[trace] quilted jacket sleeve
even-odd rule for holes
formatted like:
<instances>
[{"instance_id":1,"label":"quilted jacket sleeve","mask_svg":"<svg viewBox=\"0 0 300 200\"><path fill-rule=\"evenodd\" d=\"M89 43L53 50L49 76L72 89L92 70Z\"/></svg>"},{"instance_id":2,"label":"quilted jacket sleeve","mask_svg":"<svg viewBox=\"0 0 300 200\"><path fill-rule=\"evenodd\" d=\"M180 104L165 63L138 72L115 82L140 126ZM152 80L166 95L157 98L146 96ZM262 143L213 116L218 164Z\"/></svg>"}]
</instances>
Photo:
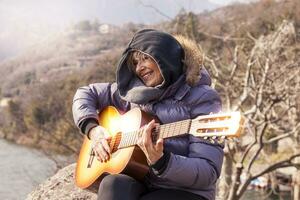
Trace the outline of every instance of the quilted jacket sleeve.
<instances>
[{"instance_id":1,"label":"quilted jacket sleeve","mask_svg":"<svg viewBox=\"0 0 300 200\"><path fill-rule=\"evenodd\" d=\"M224 155L223 150L221 146L217 144L213 144L205 140L197 138L191 135L189 138L189 151L188 156L184 156L178 155L171 153L168 161L163 172L160 172L153 169L155 174L159 177L166 180L166 181L175 186L188 188L195 189L205 189L209 188L214 185L220 174ZM196 101L191 104L191 117L194 118L199 115L201 115L218 112L221 110L221 102L219 97L215 90L210 88L206 89L204 94L199 97Z\"/></svg>"},{"instance_id":2,"label":"quilted jacket sleeve","mask_svg":"<svg viewBox=\"0 0 300 200\"><path fill-rule=\"evenodd\" d=\"M98 120L98 115L97 111L101 112L101 110L110 105L114 106L121 111L126 111L130 109L130 103L122 100L117 92L117 88L115 83L112 84L108 83L94 83L96 84L91 84L87 86L81 87L77 90L74 96L72 108L74 122L78 128L82 122L87 119L93 119Z\"/></svg>"}]
</instances>

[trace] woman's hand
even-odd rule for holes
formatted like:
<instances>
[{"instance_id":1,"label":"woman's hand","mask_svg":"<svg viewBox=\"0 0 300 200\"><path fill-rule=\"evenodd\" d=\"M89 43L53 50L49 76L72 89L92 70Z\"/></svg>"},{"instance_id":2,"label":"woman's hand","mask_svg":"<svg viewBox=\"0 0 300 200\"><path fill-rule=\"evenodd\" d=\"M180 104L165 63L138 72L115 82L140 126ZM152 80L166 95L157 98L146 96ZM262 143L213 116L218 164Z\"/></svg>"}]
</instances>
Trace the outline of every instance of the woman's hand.
<instances>
[{"instance_id":1,"label":"woman's hand","mask_svg":"<svg viewBox=\"0 0 300 200\"><path fill-rule=\"evenodd\" d=\"M158 161L163 155L163 139L158 139L155 145L152 141L151 135L153 131L154 128L159 125L159 124L152 120L152 121L142 128L142 133L141 137L139 137L138 141L138 145L143 151L147 158L148 164L152 165Z\"/></svg>"},{"instance_id":2,"label":"woman's hand","mask_svg":"<svg viewBox=\"0 0 300 200\"><path fill-rule=\"evenodd\" d=\"M107 139L110 139L111 137L108 132L104 127L100 126L95 126L97 127L92 128L89 133L88 133L92 143L92 147L97 159L101 162L106 162L110 159L111 155L111 151L107 141Z\"/></svg>"}]
</instances>

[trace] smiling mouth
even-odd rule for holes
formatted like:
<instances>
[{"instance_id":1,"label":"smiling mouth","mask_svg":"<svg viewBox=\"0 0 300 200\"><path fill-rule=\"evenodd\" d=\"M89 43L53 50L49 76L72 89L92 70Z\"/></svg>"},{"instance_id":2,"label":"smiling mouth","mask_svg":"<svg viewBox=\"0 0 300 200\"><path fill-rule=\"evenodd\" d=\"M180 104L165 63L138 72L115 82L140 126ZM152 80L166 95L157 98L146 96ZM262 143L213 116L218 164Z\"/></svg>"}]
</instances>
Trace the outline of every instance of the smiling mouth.
<instances>
[{"instance_id":1,"label":"smiling mouth","mask_svg":"<svg viewBox=\"0 0 300 200\"><path fill-rule=\"evenodd\" d=\"M148 80L152 74L152 72L148 72L142 75L141 76L142 79L144 80Z\"/></svg>"}]
</instances>

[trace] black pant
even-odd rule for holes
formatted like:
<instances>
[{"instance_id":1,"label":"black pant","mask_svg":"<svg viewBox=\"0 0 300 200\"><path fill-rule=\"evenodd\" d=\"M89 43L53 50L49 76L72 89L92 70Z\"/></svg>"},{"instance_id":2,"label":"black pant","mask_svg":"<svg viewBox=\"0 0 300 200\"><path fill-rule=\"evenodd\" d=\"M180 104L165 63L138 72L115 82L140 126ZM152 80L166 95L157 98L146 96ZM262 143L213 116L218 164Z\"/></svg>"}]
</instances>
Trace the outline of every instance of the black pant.
<instances>
[{"instance_id":1,"label":"black pant","mask_svg":"<svg viewBox=\"0 0 300 200\"><path fill-rule=\"evenodd\" d=\"M177 200L206 200L198 195L188 192L180 190L166 189L158 189L153 191L149 191L144 184L126 175L120 174L115 175L108 175L101 181L98 193L98 200L164 200L168 199Z\"/></svg>"}]
</instances>

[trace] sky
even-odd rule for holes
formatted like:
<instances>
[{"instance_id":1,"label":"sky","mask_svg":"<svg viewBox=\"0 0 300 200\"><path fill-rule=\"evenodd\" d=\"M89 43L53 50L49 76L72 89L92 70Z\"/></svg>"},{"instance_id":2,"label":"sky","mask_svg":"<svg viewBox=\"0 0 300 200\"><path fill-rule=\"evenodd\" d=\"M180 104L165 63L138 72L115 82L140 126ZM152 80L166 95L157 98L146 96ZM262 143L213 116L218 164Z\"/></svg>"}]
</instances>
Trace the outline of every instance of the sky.
<instances>
[{"instance_id":1,"label":"sky","mask_svg":"<svg viewBox=\"0 0 300 200\"><path fill-rule=\"evenodd\" d=\"M37 41L41 38L63 29L69 25L73 24L81 20L87 19L92 20L99 19L100 22L109 23L119 25L125 22L133 21L136 23L147 23L151 20L156 23L164 18L152 9L141 4L141 3L153 5L173 18L182 6L187 10L191 10L196 13L205 9L209 10L216 7L229 4L237 0L5 0L0 0L0 59L16 50L29 45ZM238 0L241 2L247 2L250 0Z\"/></svg>"},{"instance_id":2,"label":"sky","mask_svg":"<svg viewBox=\"0 0 300 200\"><path fill-rule=\"evenodd\" d=\"M141 5L139 2L143 2L151 4L147 2L154 2L153 5L159 0L125 0L127 1L108 0L49 0L0 0L0 21L1 27L13 26L17 23L28 23L33 21L49 25L58 24L69 23L72 21L76 21L80 19L92 19L100 16L108 22L116 24L121 23L115 19L119 16L125 19L128 13L123 13L121 9L127 5L123 5L129 2L137 8L135 12L138 13ZM162 5L168 7L168 10L172 9L177 6L185 4L199 5L199 1L205 1L203 0L161 0L159 4L161 6L159 9L165 12L166 8L162 7ZM226 5L236 1L243 2L247 2L250 0L206 0L218 5ZM112 11L111 7L115 7L118 12L114 13L108 11ZM169 4L164 5L163 2L174 2L171 7ZM142 12L138 18L143 18Z\"/></svg>"}]
</instances>

